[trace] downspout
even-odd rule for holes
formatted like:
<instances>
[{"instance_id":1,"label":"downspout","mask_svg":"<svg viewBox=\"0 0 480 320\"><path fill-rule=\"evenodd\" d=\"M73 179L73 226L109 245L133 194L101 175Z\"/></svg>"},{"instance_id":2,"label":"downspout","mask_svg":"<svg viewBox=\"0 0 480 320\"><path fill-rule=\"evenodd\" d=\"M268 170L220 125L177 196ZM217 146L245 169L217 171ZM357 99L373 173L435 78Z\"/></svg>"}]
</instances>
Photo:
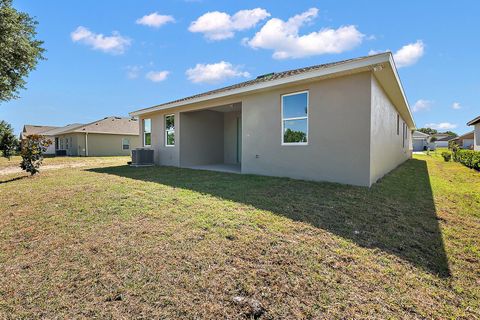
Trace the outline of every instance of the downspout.
<instances>
[{"instance_id":1,"label":"downspout","mask_svg":"<svg viewBox=\"0 0 480 320\"><path fill-rule=\"evenodd\" d=\"M85 156L88 157L88 132L86 132L85 135Z\"/></svg>"}]
</instances>

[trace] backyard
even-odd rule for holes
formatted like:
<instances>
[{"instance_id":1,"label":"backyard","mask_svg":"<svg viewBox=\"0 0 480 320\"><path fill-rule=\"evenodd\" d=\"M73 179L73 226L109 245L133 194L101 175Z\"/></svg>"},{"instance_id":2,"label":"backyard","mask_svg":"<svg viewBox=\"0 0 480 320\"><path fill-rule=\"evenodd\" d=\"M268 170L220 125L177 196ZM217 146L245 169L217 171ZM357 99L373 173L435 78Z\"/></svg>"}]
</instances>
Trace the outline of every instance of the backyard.
<instances>
[{"instance_id":1,"label":"backyard","mask_svg":"<svg viewBox=\"0 0 480 320\"><path fill-rule=\"evenodd\" d=\"M344 318L480 318L480 173L453 162L445 163L438 153L416 156L385 177L370 189L331 183L319 183L280 178L199 171L169 167L129 168L124 157L98 158L67 158L45 159L45 166L55 166L32 177L14 170L19 160L0 160L0 308L0 318L166 318L170 319L229 318L291 319ZM253 303L261 312L252 312Z\"/></svg>"}]
</instances>

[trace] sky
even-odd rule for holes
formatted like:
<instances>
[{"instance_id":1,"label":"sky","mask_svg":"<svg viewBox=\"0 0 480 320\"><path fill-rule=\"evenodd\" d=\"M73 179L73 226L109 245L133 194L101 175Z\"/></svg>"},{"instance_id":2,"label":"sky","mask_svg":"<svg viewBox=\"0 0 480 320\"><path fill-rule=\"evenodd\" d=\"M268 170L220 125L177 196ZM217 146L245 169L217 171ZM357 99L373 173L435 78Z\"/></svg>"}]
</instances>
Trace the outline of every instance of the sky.
<instances>
[{"instance_id":1,"label":"sky","mask_svg":"<svg viewBox=\"0 0 480 320\"><path fill-rule=\"evenodd\" d=\"M73 123L87 123L108 116L128 116L129 112L253 78L259 75L368 55L388 50L392 51L417 127L431 127L441 131L452 130L460 134L473 130L465 124L480 114L480 81L478 64L480 20L480 1L308 1L304 0L286 1L141 0L129 1L92 0L72 1L42 0L14 0L14 7L35 17L38 22L38 38L44 42L46 60L41 62L27 79L27 89L20 92L20 99L0 103L0 118L11 123L18 134L25 124L54 125L61 126Z\"/></svg>"}]
</instances>

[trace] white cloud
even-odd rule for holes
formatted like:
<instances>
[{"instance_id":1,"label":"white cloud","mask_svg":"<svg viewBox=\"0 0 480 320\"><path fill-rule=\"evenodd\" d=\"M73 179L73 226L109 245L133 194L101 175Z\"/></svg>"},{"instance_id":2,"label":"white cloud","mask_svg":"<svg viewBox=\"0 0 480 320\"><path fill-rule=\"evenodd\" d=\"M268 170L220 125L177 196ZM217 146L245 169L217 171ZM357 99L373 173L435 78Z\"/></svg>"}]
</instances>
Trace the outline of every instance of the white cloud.
<instances>
[{"instance_id":1,"label":"white cloud","mask_svg":"<svg viewBox=\"0 0 480 320\"><path fill-rule=\"evenodd\" d=\"M431 106L433 103L432 101L423 99L419 99L414 105L413 108L413 112L416 112L425 110L429 110Z\"/></svg>"},{"instance_id":2,"label":"white cloud","mask_svg":"<svg viewBox=\"0 0 480 320\"><path fill-rule=\"evenodd\" d=\"M289 18L286 22L277 18L270 19L252 39L243 42L254 48L270 49L274 50L273 56L275 59L298 58L315 55L339 53L352 49L357 46L362 42L365 35L358 31L354 25L342 26L337 29L326 28L304 35L299 35L299 29L318 15L318 8L311 8L303 13Z\"/></svg>"},{"instance_id":3,"label":"white cloud","mask_svg":"<svg viewBox=\"0 0 480 320\"><path fill-rule=\"evenodd\" d=\"M128 66L125 68L127 71L127 78L130 79L134 79L138 78L142 69L142 67L140 66Z\"/></svg>"},{"instance_id":4,"label":"white cloud","mask_svg":"<svg viewBox=\"0 0 480 320\"><path fill-rule=\"evenodd\" d=\"M198 64L193 68L188 69L186 72L188 79L194 83L217 83L225 80L229 78L238 77L250 77L249 72L241 71L239 66L234 66L228 62L222 61L217 63L211 64Z\"/></svg>"},{"instance_id":5,"label":"white cloud","mask_svg":"<svg viewBox=\"0 0 480 320\"><path fill-rule=\"evenodd\" d=\"M113 32L111 36L106 36L92 32L87 28L82 26L78 26L76 30L71 33L71 38L73 42L79 42L89 46L96 50L114 54L121 54L125 52L125 51L131 43L131 40L127 38L122 36L117 32Z\"/></svg>"},{"instance_id":6,"label":"white cloud","mask_svg":"<svg viewBox=\"0 0 480 320\"><path fill-rule=\"evenodd\" d=\"M169 15L161 15L157 13L159 12L155 12L148 15L143 16L143 17L136 20L136 23L142 25L158 28L170 22L175 22L175 20L173 16Z\"/></svg>"},{"instance_id":7,"label":"white cloud","mask_svg":"<svg viewBox=\"0 0 480 320\"><path fill-rule=\"evenodd\" d=\"M168 76L171 73L168 71L151 71L146 74L146 78L154 82L160 82L166 80Z\"/></svg>"},{"instance_id":8,"label":"white cloud","mask_svg":"<svg viewBox=\"0 0 480 320\"><path fill-rule=\"evenodd\" d=\"M418 42L408 44L404 46L394 53L393 56L397 68L401 68L415 64L424 54L424 43L420 40L416 41Z\"/></svg>"},{"instance_id":9,"label":"white cloud","mask_svg":"<svg viewBox=\"0 0 480 320\"><path fill-rule=\"evenodd\" d=\"M458 125L447 122L443 122L439 123L429 123L425 124L425 127L427 127L438 130L450 130L456 128L457 126Z\"/></svg>"},{"instance_id":10,"label":"white cloud","mask_svg":"<svg viewBox=\"0 0 480 320\"><path fill-rule=\"evenodd\" d=\"M264 9L260 8L256 8L251 10L240 10L232 16L224 12L215 11L206 13L190 24L189 31L192 32L196 32L203 33L206 38L210 40L221 40L234 37L234 32L248 29L253 27L260 21L270 16L270 14Z\"/></svg>"},{"instance_id":11,"label":"white cloud","mask_svg":"<svg viewBox=\"0 0 480 320\"><path fill-rule=\"evenodd\" d=\"M462 108L461 104L459 102L455 102L452 104L452 108L456 110L458 110Z\"/></svg>"}]
</instances>

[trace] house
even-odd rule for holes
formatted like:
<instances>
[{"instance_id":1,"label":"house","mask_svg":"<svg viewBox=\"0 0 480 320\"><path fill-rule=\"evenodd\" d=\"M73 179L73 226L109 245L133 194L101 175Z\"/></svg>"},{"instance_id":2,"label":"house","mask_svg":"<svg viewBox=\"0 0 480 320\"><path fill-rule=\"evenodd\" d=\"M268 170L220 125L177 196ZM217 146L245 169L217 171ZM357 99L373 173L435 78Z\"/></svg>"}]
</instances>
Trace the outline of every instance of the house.
<instances>
[{"instance_id":1,"label":"house","mask_svg":"<svg viewBox=\"0 0 480 320\"><path fill-rule=\"evenodd\" d=\"M473 149L476 151L480 151L480 116L479 116L474 119L468 122L467 125L470 126L474 126L474 140Z\"/></svg>"},{"instance_id":2,"label":"house","mask_svg":"<svg viewBox=\"0 0 480 320\"><path fill-rule=\"evenodd\" d=\"M435 137L436 140L434 142L436 147L439 148L448 148L449 144L449 141L456 138L457 137L448 134L442 133L436 133L438 134L433 134L432 137Z\"/></svg>"},{"instance_id":3,"label":"house","mask_svg":"<svg viewBox=\"0 0 480 320\"><path fill-rule=\"evenodd\" d=\"M431 142L430 143L431 137L431 136L425 133L418 131L414 131L412 135L412 139L413 151L419 152L420 151L431 150L435 150L435 143Z\"/></svg>"},{"instance_id":4,"label":"house","mask_svg":"<svg viewBox=\"0 0 480 320\"><path fill-rule=\"evenodd\" d=\"M54 136L49 135L47 131L53 130L59 128L54 126L31 125L30 125L24 125L22 132L20 134L20 142L28 136L34 134L38 135L42 135L46 137L48 139L52 141L52 143L47 149L45 153L47 155L55 155L55 147L53 143L54 139Z\"/></svg>"},{"instance_id":5,"label":"house","mask_svg":"<svg viewBox=\"0 0 480 320\"><path fill-rule=\"evenodd\" d=\"M474 131L471 131L461 136L457 137L452 140L453 141L457 144L458 144L460 148L465 149L473 149L474 143Z\"/></svg>"},{"instance_id":6,"label":"house","mask_svg":"<svg viewBox=\"0 0 480 320\"><path fill-rule=\"evenodd\" d=\"M220 170L239 173L289 177L299 179L336 182L364 186L370 186L384 175L411 157L412 151L411 131L416 127L391 54L390 52L375 55L259 76L255 79L230 86L131 112L130 116L139 117L142 146L154 149L155 164L200 169Z\"/></svg>"},{"instance_id":7,"label":"house","mask_svg":"<svg viewBox=\"0 0 480 320\"><path fill-rule=\"evenodd\" d=\"M130 155L131 149L140 146L139 127L137 119L110 116L87 124L72 124L59 129L55 129L47 133L55 136L55 149L58 154L64 154L70 156L113 156Z\"/></svg>"}]
</instances>

